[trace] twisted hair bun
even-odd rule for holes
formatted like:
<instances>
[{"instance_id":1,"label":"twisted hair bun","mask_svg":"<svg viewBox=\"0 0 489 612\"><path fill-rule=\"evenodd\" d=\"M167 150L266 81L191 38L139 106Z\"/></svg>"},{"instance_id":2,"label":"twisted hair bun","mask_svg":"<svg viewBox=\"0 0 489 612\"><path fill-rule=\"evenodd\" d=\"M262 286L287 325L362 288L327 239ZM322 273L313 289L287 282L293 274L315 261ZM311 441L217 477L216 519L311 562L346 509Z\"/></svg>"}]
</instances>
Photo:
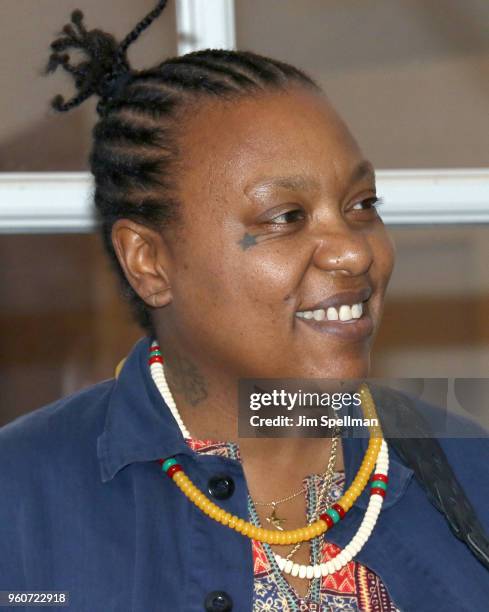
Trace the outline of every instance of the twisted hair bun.
<instances>
[{"instance_id":1,"label":"twisted hair bun","mask_svg":"<svg viewBox=\"0 0 489 612\"><path fill-rule=\"evenodd\" d=\"M79 105L88 98L95 94L99 96L100 100L97 106L97 113L103 114L106 102L115 97L120 93L136 73L132 70L126 57L127 49L164 9L168 0L160 0L155 8L143 19L134 28L120 44L112 35L99 29L87 30L83 22L84 16L81 10L77 9L72 12L71 21L62 28L61 37L53 41L50 46L53 51L45 68L45 74L54 72L60 66L74 77L75 86L80 92L67 102L58 94L51 100L51 107L58 111L64 112ZM79 49L90 58L75 65L70 64L70 57L68 53L62 53L70 48Z\"/></svg>"}]
</instances>

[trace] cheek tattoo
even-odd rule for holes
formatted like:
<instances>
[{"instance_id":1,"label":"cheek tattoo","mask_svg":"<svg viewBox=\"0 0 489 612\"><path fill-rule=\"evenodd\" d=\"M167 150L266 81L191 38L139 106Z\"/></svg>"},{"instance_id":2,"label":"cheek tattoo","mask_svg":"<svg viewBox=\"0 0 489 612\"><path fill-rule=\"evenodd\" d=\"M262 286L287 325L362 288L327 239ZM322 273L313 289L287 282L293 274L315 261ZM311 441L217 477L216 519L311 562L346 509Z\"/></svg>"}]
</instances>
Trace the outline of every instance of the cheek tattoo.
<instances>
[{"instance_id":1,"label":"cheek tattoo","mask_svg":"<svg viewBox=\"0 0 489 612\"><path fill-rule=\"evenodd\" d=\"M241 245L242 250L245 250L252 246L256 245L257 243L256 237L246 232L242 239L237 243Z\"/></svg>"}]
</instances>

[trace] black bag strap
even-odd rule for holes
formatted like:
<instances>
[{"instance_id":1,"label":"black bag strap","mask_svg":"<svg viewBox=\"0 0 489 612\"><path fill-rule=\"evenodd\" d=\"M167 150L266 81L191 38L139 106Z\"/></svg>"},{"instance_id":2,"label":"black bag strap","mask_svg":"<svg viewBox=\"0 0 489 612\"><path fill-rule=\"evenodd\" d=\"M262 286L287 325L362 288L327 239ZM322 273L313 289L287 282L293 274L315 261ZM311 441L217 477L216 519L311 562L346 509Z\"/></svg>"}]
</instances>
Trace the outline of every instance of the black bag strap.
<instances>
[{"instance_id":1,"label":"black bag strap","mask_svg":"<svg viewBox=\"0 0 489 612\"><path fill-rule=\"evenodd\" d=\"M424 489L430 501L445 517L454 535L466 544L475 557L489 570L489 539L461 485L458 481L437 438L433 437L430 426L427 421L416 408L414 400L408 396L391 388L367 383L376 404L378 415L384 431L398 431L400 427L418 437L406 438L386 436L386 440L394 449L405 464L412 469L416 478Z\"/></svg>"}]
</instances>

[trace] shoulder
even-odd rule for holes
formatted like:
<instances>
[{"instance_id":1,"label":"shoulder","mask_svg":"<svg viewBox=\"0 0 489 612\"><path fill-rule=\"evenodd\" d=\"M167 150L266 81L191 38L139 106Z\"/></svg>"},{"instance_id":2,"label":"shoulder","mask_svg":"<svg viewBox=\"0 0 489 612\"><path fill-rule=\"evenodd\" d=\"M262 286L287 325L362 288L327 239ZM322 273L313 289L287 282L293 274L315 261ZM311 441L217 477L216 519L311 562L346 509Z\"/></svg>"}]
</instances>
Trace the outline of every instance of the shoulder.
<instances>
[{"instance_id":1,"label":"shoulder","mask_svg":"<svg viewBox=\"0 0 489 612\"><path fill-rule=\"evenodd\" d=\"M417 414L421 416L447 455L452 459L453 463L459 466L467 465L474 469L474 462L486 473L486 462L489 458L489 431L469 414L455 413L452 409L439 406L421 399L410 396Z\"/></svg>"},{"instance_id":2,"label":"shoulder","mask_svg":"<svg viewBox=\"0 0 489 612\"><path fill-rule=\"evenodd\" d=\"M406 417L407 428L409 432L409 436L404 436L402 432L396 432L402 437L422 438L427 437L436 438L453 467L465 472L465 468L474 474L480 473L489 481L486 465L489 460L489 432L469 414L455 413L452 409L432 403L405 392L396 392L398 400L397 409L405 414L411 410L411 414Z\"/></svg>"},{"instance_id":3,"label":"shoulder","mask_svg":"<svg viewBox=\"0 0 489 612\"><path fill-rule=\"evenodd\" d=\"M0 560L0 588L13 588L24 590L32 587L23 581L27 580L26 558L34 559L46 537L52 537L52 529L64 512L69 513L80 504L80 494L91 490L98 465L96 450L96 441L104 427L107 409L114 381L106 380L39 408L14 420L0 428L0 525L0 540L3 554Z\"/></svg>"},{"instance_id":4,"label":"shoulder","mask_svg":"<svg viewBox=\"0 0 489 612\"><path fill-rule=\"evenodd\" d=\"M85 451L88 444L92 446L96 438L103 430L108 403L114 384L114 379L108 379L50 403L19 417L0 428L0 461L3 473L15 474L23 466L36 466L57 457L69 457Z\"/></svg>"},{"instance_id":5,"label":"shoulder","mask_svg":"<svg viewBox=\"0 0 489 612\"><path fill-rule=\"evenodd\" d=\"M413 461L418 462L421 457L427 466L435 466L435 462L440 461L439 451L440 447L452 471L477 513L485 528L489 531L489 508L487 504L489 497L489 473L487 469L489 462L489 432L471 416L459 414L406 393L396 392L398 400L397 409L405 413L402 418L410 429L410 434L404 442L408 442ZM393 439L394 447L398 446ZM411 412L413 416L405 416Z\"/></svg>"}]
</instances>

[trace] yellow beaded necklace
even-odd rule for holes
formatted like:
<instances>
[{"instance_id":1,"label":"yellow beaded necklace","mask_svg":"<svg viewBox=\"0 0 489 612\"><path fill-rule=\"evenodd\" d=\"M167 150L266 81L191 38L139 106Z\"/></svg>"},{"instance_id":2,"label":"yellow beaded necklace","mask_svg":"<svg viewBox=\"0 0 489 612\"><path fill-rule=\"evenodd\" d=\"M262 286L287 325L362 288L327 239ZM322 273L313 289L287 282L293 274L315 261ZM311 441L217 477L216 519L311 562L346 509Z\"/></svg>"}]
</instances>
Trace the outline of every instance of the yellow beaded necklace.
<instances>
[{"instance_id":1,"label":"yellow beaded necklace","mask_svg":"<svg viewBox=\"0 0 489 612\"><path fill-rule=\"evenodd\" d=\"M160 459L162 470L167 474L190 501L211 518L254 540L270 544L283 545L288 545L310 540L324 533L349 511L366 486L377 461L383 440L382 432L378 420L374 402L367 385L363 383L359 389L364 417L370 420L374 424L369 426L370 438L367 450L359 470L349 488L335 505L313 523L305 527L292 530L275 531L258 527L243 519L224 510L213 502L201 491L196 487L174 458ZM162 364L160 349L153 345L150 360L150 366L154 363ZM158 385L163 396L171 394L164 378L158 381ZM337 521L331 517L338 516Z\"/></svg>"}]
</instances>

